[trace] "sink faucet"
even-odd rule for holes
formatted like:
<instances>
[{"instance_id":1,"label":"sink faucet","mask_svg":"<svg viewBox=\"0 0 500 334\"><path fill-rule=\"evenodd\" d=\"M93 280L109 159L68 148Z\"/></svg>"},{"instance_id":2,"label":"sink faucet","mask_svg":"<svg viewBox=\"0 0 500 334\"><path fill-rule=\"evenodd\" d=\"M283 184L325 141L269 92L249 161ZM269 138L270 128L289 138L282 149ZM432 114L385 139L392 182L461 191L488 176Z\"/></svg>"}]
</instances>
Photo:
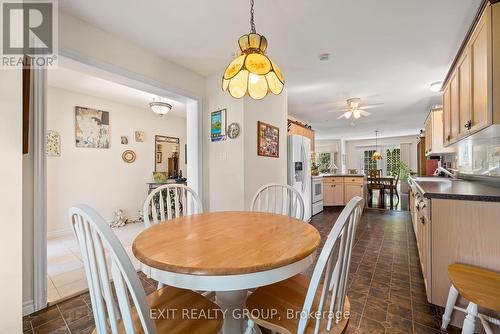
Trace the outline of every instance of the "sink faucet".
<instances>
[{"instance_id":1,"label":"sink faucet","mask_svg":"<svg viewBox=\"0 0 500 334\"><path fill-rule=\"evenodd\" d=\"M438 166L434 173L434 176L438 176L440 172L442 172L449 177L453 179L457 179L458 173L459 172L451 172L445 168L441 166Z\"/></svg>"}]
</instances>

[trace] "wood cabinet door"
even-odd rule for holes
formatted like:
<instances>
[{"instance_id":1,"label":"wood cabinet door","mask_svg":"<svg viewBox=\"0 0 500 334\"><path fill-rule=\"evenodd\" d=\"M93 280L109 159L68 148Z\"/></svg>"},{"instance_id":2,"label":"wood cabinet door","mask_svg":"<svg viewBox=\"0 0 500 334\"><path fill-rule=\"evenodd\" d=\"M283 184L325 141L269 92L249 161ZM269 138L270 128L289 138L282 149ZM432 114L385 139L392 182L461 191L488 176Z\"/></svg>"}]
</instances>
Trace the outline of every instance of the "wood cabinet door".
<instances>
[{"instance_id":1,"label":"wood cabinet door","mask_svg":"<svg viewBox=\"0 0 500 334\"><path fill-rule=\"evenodd\" d=\"M431 236L430 234L431 230L431 221L423 217L421 218L424 220L419 223L422 225L421 230L422 234L421 235L421 263L423 276L424 280L424 284L426 289L427 299L430 300L431 294L430 288L431 280L431 268L430 264L431 254L430 244Z\"/></svg>"},{"instance_id":2,"label":"wood cabinet door","mask_svg":"<svg viewBox=\"0 0 500 334\"><path fill-rule=\"evenodd\" d=\"M445 88L443 94L443 141L444 145L448 145L450 143L451 137L451 108L450 103L451 105L450 92L450 85L448 84Z\"/></svg>"},{"instance_id":3,"label":"wood cabinet door","mask_svg":"<svg viewBox=\"0 0 500 334\"><path fill-rule=\"evenodd\" d=\"M323 182L323 205L326 206L334 206L334 184L332 183L327 183Z\"/></svg>"},{"instance_id":4,"label":"wood cabinet door","mask_svg":"<svg viewBox=\"0 0 500 334\"><path fill-rule=\"evenodd\" d=\"M427 119L425 125L425 154L432 152L432 143L433 137L432 139L433 134L432 127L432 111L431 113Z\"/></svg>"},{"instance_id":5,"label":"wood cabinet door","mask_svg":"<svg viewBox=\"0 0 500 334\"><path fill-rule=\"evenodd\" d=\"M470 58L468 49L466 47L458 65L459 107L458 135L458 137L462 138L466 136L470 133L468 127L468 123L471 118L471 73Z\"/></svg>"},{"instance_id":6,"label":"wood cabinet door","mask_svg":"<svg viewBox=\"0 0 500 334\"><path fill-rule=\"evenodd\" d=\"M345 185L341 184L333 184L333 200L334 206L341 206L346 204L346 202L344 200L344 189Z\"/></svg>"},{"instance_id":7,"label":"wood cabinet door","mask_svg":"<svg viewBox=\"0 0 500 334\"><path fill-rule=\"evenodd\" d=\"M451 77L450 86L450 105L451 123L450 138L450 142L454 142L457 140L459 133L460 120L459 117L459 83L457 73L456 71Z\"/></svg>"},{"instance_id":8,"label":"wood cabinet door","mask_svg":"<svg viewBox=\"0 0 500 334\"><path fill-rule=\"evenodd\" d=\"M488 97L491 96L491 86L489 83L490 79L489 74L492 72L489 58L490 42L490 34L491 8L488 6L471 39L470 45L471 61L472 100L471 123L471 132L477 131L491 124L492 120L492 116Z\"/></svg>"},{"instance_id":9,"label":"wood cabinet door","mask_svg":"<svg viewBox=\"0 0 500 334\"><path fill-rule=\"evenodd\" d=\"M344 187L344 201L346 205L353 197L358 196L363 197L363 190L364 186L359 184L345 184Z\"/></svg>"}]
</instances>

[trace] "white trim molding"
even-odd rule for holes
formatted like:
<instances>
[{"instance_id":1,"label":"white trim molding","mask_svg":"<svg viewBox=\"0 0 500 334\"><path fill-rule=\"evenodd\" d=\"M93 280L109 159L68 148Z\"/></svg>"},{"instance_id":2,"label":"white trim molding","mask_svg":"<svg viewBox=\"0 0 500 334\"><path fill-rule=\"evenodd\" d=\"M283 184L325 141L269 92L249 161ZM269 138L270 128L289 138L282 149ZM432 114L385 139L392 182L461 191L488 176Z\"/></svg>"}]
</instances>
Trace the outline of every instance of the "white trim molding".
<instances>
[{"instance_id":1,"label":"white trim molding","mask_svg":"<svg viewBox=\"0 0 500 334\"><path fill-rule=\"evenodd\" d=\"M23 316L25 316L31 314L35 312L34 302L33 300L30 300L23 302L22 308L22 312Z\"/></svg>"}]
</instances>

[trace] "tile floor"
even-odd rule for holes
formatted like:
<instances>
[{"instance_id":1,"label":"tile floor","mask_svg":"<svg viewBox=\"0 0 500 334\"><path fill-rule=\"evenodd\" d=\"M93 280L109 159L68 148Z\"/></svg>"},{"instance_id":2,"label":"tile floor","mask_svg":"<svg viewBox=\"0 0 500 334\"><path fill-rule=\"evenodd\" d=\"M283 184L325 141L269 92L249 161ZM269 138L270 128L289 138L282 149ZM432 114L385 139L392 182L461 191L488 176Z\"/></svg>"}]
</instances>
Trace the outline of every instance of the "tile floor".
<instances>
[{"instance_id":1,"label":"tile floor","mask_svg":"<svg viewBox=\"0 0 500 334\"><path fill-rule=\"evenodd\" d=\"M426 302L422 275L420 269L415 240L408 212L368 209L364 213L358 230L352 257L350 284L348 293L351 303L351 319L347 330L347 334L392 334L399 333L410 334L441 333L439 328L442 309ZM24 331L31 334L46 333L91 333L94 327L88 294L84 293L69 300L62 302L24 318ZM339 208L331 208L315 216L311 223L320 231L323 242L340 212ZM155 282L140 273L139 277L147 293L155 291ZM456 328L450 328L449 333L460 333Z\"/></svg>"},{"instance_id":2,"label":"tile floor","mask_svg":"<svg viewBox=\"0 0 500 334\"><path fill-rule=\"evenodd\" d=\"M50 239L47 242L47 248L48 300L50 304L63 300L82 293L88 288L80 252L76 240L73 235L65 237ZM138 268L138 262L132 254L131 247L133 241L137 234L144 229L143 223L132 223L122 227L113 229L132 260L135 267Z\"/></svg>"}]
</instances>

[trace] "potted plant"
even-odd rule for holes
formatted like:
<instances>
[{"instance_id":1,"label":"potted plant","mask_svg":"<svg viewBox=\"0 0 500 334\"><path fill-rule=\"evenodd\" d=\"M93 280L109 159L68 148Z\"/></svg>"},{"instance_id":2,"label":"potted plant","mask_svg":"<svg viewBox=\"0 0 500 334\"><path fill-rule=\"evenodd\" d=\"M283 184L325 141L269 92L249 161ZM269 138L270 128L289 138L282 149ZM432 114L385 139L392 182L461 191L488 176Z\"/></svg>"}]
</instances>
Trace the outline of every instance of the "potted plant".
<instances>
[{"instance_id":1,"label":"potted plant","mask_svg":"<svg viewBox=\"0 0 500 334\"><path fill-rule=\"evenodd\" d=\"M407 194L408 192L408 181L411 171L408 165L405 163L401 161L399 165L399 177L401 184L400 188L402 194Z\"/></svg>"}]
</instances>

